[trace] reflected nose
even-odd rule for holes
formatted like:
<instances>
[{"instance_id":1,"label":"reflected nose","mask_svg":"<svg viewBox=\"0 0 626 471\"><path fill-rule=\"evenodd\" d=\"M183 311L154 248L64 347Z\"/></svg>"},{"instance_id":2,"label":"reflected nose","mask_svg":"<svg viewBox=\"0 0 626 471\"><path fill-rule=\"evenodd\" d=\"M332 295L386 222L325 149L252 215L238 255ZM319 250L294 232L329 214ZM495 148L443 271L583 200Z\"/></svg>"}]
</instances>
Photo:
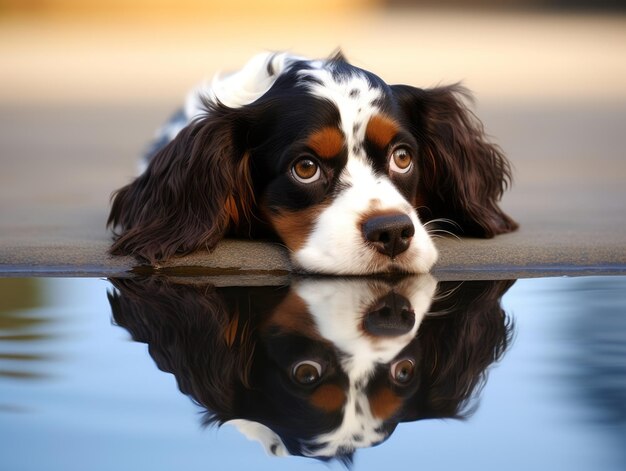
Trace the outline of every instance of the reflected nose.
<instances>
[{"instance_id":1,"label":"reflected nose","mask_svg":"<svg viewBox=\"0 0 626 471\"><path fill-rule=\"evenodd\" d=\"M388 336L397 336L410 332L415 323L415 314L408 299L394 292L390 293L379 299L369 311L365 314L364 321L364 325L365 331L377 337Z\"/></svg>"},{"instance_id":2,"label":"reflected nose","mask_svg":"<svg viewBox=\"0 0 626 471\"><path fill-rule=\"evenodd\" d=\"M409 216L403 213L386 214L376 215L369 218L362 224L362 231L364 239L375 247L377 251L392 258L407 250L415 231L413 224Z\"/></svg>"}]
</instances>

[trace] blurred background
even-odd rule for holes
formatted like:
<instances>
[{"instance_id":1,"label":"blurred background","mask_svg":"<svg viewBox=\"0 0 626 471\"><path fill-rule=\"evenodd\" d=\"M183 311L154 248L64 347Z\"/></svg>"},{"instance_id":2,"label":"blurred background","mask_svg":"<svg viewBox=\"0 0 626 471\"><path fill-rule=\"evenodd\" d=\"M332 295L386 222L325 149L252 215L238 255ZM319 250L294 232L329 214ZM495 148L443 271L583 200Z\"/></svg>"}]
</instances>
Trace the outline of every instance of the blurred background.
<instances>
[{"instance_id":1,"label":"blurred background","mask_svg":"<svg viewBox=\"0 0 626 471\"><path fill-rule=\"evenodd\" d=\"M463 80L482 101L545 99L563 101L626 100L626 1L609 0L265 0L0 0L0 103L133 103L176 102L190 86L219 70L235 69L260 50L289 50L307 56L327 56L339 47L354 63L374 71L390 82L404 82L425 86Z\"/></svg>"}]
</instances>

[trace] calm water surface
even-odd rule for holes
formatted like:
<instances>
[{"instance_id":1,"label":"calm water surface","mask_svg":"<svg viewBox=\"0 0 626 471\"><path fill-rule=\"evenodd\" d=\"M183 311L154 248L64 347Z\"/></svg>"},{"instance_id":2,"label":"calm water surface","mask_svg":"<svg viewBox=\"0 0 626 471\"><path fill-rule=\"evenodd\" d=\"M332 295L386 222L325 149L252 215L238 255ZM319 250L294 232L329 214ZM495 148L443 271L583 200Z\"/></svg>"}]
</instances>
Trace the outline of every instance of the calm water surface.
<instances>
[{"instance_id":1,"label":"calm water surface","mask_svg":"<svg viewBox=\"0 0 626 471\"><path fill-rule=\"evenodd\" d=\"M437 283L430 276L397 280L354 280L298 279L289 286L217 287L197 280L0 279L0 470L231 469L342 469L346 464L354 469L469 469L626 470L626 277L554 278L489 282ZM320 459L338 455L326 465Z\"/></svg>"}]
</instances>

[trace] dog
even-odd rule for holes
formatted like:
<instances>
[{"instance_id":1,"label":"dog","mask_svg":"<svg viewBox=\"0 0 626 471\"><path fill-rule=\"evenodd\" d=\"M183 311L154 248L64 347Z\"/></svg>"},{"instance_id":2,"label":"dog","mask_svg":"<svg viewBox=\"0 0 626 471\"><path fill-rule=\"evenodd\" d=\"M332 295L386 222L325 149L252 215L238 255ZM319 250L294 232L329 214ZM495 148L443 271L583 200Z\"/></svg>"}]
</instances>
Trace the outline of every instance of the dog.
<instances>
[{"instance_id":1,"label":"dog","mask_svg":"<svg viewBox=\"0 0 626 471\"><path fill-rule=\"evenodd\" d=\"M437 250L432 239L437 223L449 224L444 232L488 238L517 229L517 225L497 204L511 180L511 166L498 146L487 141L481 124L466 105L470 93L458 84L427 89L388 84L374 74L349 64L341 53L324 60L312 60L286 53L264 53L253 58L239 71L199 87L188 96L185 106L161 131L145 158L146 168L140 176L114 194L108 224L114 231L113 255L132 255L152 265L200 249L212 250L225 236L278 240L288 248L295 270L324 274L360 275L387 272L427 273L437 261Z\"/></svg>"},{"instance_id":2,"label":"dog","mask_svg":"<svg viewBox=\"0 0 626 471\"><path fill-rule=\"evenodd\" d=\"M135 341L148 343L150 353L160 370L174 374L179 388L205 410L204 424L233 425L244 435L260 442L271 456L295 455L350 463L356 449L387 441L399 422L438 418L462 418L471 413L491 362L500 360L510 342L514 327L500 306L500 299L512 283L508 281L444 283L438 285L430 275L398 279L322 278L297 280L289 287L216 287L193 280L184 283L162 278L112 280L116 289L108 294L115 323L129 331Z\"/></svg>"}]
</instances>

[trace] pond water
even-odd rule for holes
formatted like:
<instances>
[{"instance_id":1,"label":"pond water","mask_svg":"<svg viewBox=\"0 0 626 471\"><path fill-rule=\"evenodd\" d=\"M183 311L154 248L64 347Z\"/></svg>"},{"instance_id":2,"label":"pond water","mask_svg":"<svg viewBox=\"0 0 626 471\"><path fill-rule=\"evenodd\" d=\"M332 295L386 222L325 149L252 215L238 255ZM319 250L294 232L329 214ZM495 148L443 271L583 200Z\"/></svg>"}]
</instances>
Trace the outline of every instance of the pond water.
<instances>
[{"instance_id":1,"label":"pond water","mask_svg":"<svg viewBox=\"0 0 626 471\"><path fill-rule=\"evenodd\" d=\"M295 279L287 286L257 279L256 286L216 286L207 280L154 278L109 280L69 278L0 279L0 470L222 469L382 469L626 470L626 277L549 278L494 281L437 282L427 277L369 280Z\"/></svg>"}]
</instances>

